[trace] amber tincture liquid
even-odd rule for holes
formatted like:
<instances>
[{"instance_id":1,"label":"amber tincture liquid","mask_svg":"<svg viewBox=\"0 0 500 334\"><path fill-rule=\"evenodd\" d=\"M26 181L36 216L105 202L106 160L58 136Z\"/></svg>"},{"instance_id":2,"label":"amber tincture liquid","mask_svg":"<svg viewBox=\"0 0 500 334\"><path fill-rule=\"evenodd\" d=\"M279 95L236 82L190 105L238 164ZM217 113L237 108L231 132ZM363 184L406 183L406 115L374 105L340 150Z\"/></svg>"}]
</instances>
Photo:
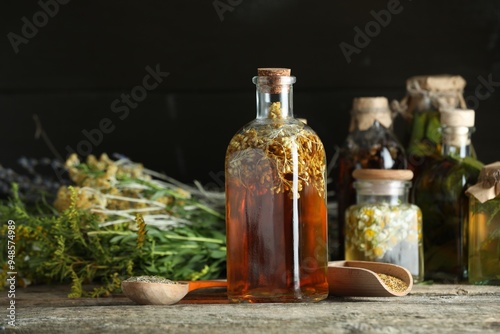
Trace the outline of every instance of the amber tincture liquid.
<instances>
[{"instance_id":1,"label":"amber tincture liquid","mask_svg":"<svg viewBox=\"0 0 500 334\"><path fill-rule=\"evenodd\" d=\"M226 155L227 265L228 297L231 302L308 302L322 300L328 296L327 267L327 212L325 194L325 181L326 159L323 144L311 128L291 116L291 106L282 95L291 95L289 90L273 98L272 92L263 93L265 99L257 113L257 119L244 126L230 141Z\"/></svg>"}]
</instances>

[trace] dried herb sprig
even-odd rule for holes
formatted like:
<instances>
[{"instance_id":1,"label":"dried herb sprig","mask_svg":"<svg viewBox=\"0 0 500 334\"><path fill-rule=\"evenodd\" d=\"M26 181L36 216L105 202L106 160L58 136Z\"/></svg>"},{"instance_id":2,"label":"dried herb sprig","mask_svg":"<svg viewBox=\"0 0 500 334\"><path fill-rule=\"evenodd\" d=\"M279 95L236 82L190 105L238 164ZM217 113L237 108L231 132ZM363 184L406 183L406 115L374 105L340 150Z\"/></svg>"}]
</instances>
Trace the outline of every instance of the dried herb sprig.
<instances>
[{"instance_id":1,"label":"dried herb sprig","mask_svg":"<svg viewBox=\"0 0 500 334\"><path fill-rule=\"evenodd\" d=\"M147 173L143 173L140 165L126 159L114 161L103 155L100 160L90 157L86 163L81 163L74 158L66 164L75 184L61 189L57 212L49 203L43 203L36 208L27 206L18 198L16 184L13 188L13 196L6 202L0 203L0 215L4 221L11 219L16 221L16 265L20 285L49 283L54 281L71 283L70 297L91 296L102 296L119 291L121 279L138 275L158 275L176 280L220 278L224 274L225 264L225 227L221 201L224 197L219 194L208 199L206 191L199 191L194 195L185 189L194 189L189 186L179 187L180 183L175 184L164 179L159 180ZM6 250L6 223L0 230L0 247ZM6 267L0 269L0 284L5 284ZM2 251L0 258L5 264L5 255ZM93 284L93 288L85 290L86 284Z\"/></svg>"}]
</instances>

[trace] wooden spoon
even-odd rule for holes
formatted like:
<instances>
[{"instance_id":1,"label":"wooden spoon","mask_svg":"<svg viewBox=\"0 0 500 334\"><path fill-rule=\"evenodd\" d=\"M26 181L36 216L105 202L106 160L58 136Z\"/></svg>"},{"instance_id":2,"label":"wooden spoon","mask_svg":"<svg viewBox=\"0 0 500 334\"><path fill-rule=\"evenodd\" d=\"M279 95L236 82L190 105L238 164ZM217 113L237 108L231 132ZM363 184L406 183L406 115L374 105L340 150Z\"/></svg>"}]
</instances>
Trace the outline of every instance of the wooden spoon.
<instances>
[{"instance_id":1,"label":"wooden spoon","mask_svg":"<svg viewBox=\"0 0 500 334\"><path fill-rule=\"evenodd\" d=\"M362 261L336 261L328 263L328 278L330 295L339 296L389 297L402 296L406 295L411 289L413 285L413 280L411 274L407 269L393 264ZM174 304L180 301L190 292L197 289L217 287L227 287L227 280L174 281L164 280L164 282L150 282L138 280L124 280L121 285L123 293L129 298L139 304L166 305ZM405 289L396 290L391 288L382 280L378 274L384 274L397 278L406 284Z\"/></svg>"},{"instance_id":2,"label":"wooden spoon","mask_svg":"<svg viewBox=\"0 0 500 334\"><path fill-rule=\"evenodd\" d=\"M411 291L413 284L413 278L410 272L404 267L392 264L366 261L334 261L329 263L328 268L328 278L330 295L339 296L387 297L402 296L406 295ZM391 287L393 281L396 282L394 278L404 282L403 286L395 287ZM392 282L386 283L378 274L388 275Z\"/></svg>"},{"instance_id":3,"label":"wooden spoon","mask_svg":"<svg viewBox=\"0 0 500 334\"><path fill-rule=\"evenodd\" d=\"M182 299L190 292L197 289L216 287L227 287L227 282L225 281L210 280L190 281L172 281L158 282L136 281L130 281L126 280L121 283L123 293L129 298L139 304L165 305L169 305L177 303Z\"/></svg>"}]
</instances>

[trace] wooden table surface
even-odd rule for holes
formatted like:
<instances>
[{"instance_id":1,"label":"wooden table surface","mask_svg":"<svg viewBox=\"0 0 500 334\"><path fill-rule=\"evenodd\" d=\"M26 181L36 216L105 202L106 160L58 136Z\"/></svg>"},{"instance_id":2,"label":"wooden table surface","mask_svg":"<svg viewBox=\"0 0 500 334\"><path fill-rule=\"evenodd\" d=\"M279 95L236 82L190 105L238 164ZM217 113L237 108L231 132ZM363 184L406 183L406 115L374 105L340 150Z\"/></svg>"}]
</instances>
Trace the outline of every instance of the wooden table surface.
<instances>
[{"instance_id":1,"label":"wooden table surface","mask_svg":"<svg viewBox=\"0 0 500 334\"><path fill-rule=\"evenodd\" d=\"M408 296L379 298L355 297L331 297L318 303L300 304L228 304L223 288L200 292L193 292L178 304L167 306L137 305L121 294L105 298L87 298L71 299L66 297L70 289L66 286L33 286L17 289L15 299L7 299L7 291L3 291L0 328L7 333L217 333L412 333L500 333L500 286L444 285L435 284L431 285L415 285ZM15 300L15 328L7 322L7 307L10 300Z\"/></svg>"}]
</instances>

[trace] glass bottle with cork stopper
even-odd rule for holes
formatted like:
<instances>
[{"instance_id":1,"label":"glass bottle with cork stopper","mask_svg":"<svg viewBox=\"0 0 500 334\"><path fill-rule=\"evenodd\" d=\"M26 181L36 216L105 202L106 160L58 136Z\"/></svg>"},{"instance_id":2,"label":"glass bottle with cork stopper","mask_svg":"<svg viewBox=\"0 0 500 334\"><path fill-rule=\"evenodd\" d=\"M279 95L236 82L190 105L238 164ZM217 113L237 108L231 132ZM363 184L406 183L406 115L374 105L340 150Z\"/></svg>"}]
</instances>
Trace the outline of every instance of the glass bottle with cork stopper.
<instances>
[{"instance_id":1,"label":"glass bottle with cork stopper","mask_svg":"<svg viewBox=\"0 0 500 334\"><path fill-rule=\"evenodd\" d=\"M356 180L354 184L357 198L356 203L346 210L345 223L345 259L350 260L384 262L402 266L409 270L416 282L423 280L422 214L418 207L408 202L409 191L413 174L411 170L396 170L358 169L353 172L353 176Z\"/></svg>"},{"instance_id":2,"label":"glass bottle with cork stopper","mask_svg":"<svg viewBox=\"0 0 500 334\"><path fill-rule=\"evenodd\" d=\"M441 155L441 137L440 110L452 110L458 108L465 109L466 105L463 93L466 82L462 76L442 74L440 75L419 75L408 78L406 82L406 95L400 102L392 101L393 109L397 110L401 112L405 121L404 132L401 136L402 142L406 149L408 160L408 168L415 172L414 180L416 180L421 170L426 168L427 161L432 159Z\"/></svg>"},{"instance_id":3,"label":"glass bottle with cork stopper","mask_svg":"<svg viewBox=\"0 0 500 334\"><path fill-rule=\"evenodd\" d=\"M441 135L442 134L441 157L429 161L426 168L421 171L414 181L412 192L414 203L421 208L423 216L425 279L448 283L459 283L467 280L467 258L468 246L467 242L469 201L465 191L470 185L475 184L483 164L472 156L471 135L474 130L474 122L475 114L474 110L457 109L453 110L444 110L440 112Z\"/></svg>"},{"instance_id":4,"label":"glass bottle with cork stopper","mask_svg":"<svg viewBox=\"0 0 500 334\"><path fill-rule=\"evenodd\" d=\"M319 137L308 125L293 117L293 105L292 86L295 82L295 77L290 75L290 69L278 68L258 68L258 75L253 78L256 88L257 112L256 118L245 125L234 135L228 146L225 157L228 297L230 302L308 302L322 300L328 296L327 268L328 264L327 247L326 166L325 149Z\"/></svg>"},{"instance_id":5,"label":"glass bottle with cork stopper","mask_svg":"<svg viewBox=\"0 0 500 334\"><path fill-rule=\"evenodd\" d=\"M468 266L469 274L468 281L472 284L500 285L500 162L494 162L483 167L480 173L477 183L468 188L466 192L469 197L469 229Z\"/></svg>"},{"instance_id":6,"label":"glass bottle with cork stopper","mask_svg":"<svg viewBox=\"0 0 500 334\"><path fill-rule=\"evenodd\" d=\"M358 97L353 99L351 111L351 123L349 129L349 133L340 149L338 159L334 168L335 194L338 203L337 212L337 218L339 231L337 240L338 250L334 248L334 245L330 245L330 254L332 258L340 260L344 259L344 228L345 210L356 202L356 196L353 184L352 172L356 169L366 168L373 169L407 169L407 162L404 147L392 131L393 117L386 97ZM331 224L328 229L333 230Z\"/></svg>"}]
</instances>

